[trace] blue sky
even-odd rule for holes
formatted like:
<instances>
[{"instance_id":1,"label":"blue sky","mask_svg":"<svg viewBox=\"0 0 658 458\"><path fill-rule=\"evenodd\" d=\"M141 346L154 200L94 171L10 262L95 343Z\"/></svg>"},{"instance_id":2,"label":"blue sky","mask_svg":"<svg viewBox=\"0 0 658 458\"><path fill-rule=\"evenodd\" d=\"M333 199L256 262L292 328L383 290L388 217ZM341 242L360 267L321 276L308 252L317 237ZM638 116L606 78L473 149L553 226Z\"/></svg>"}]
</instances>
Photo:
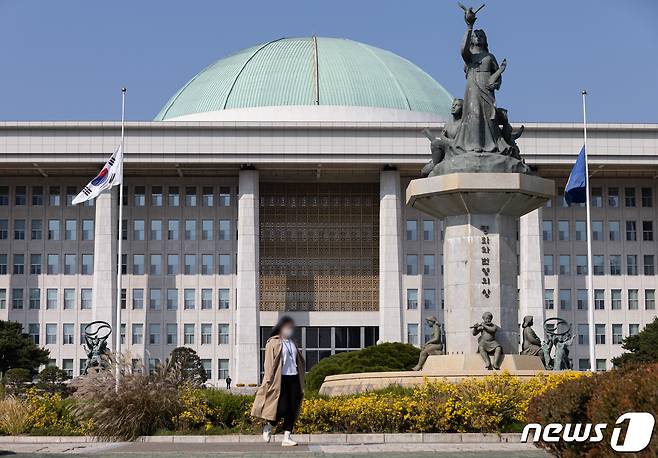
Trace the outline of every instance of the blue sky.
<instances>
[{"instance_id":1,"label":"blue sky","mask_svg":"<svg viewBox=\"0 0 658 458\"><path fill-rule=\"evenodd\" d=\"M133 120L151 120L171 95L200 69L233 51L278 37L315 35L346 37L396 52L424 69L454 95L463 94L462 64L458 50L464 27L461 11L453 0L275 0L226 1L222 0L122 0L100 1L78 0L0 0L0 85L3 89L0 101L0 120L105 120L118 118L120 86L128 86L127 116ZM499 61L506 57L509 63L498 99L499 105L509 108L511 121L577 121L581 119L580 90L585 86L589 92L588 111L591 122L658 122L658 0L484 0L487 5L479 14L478 25L486 30L491 48Z\"/></svg>"}]
</instances>

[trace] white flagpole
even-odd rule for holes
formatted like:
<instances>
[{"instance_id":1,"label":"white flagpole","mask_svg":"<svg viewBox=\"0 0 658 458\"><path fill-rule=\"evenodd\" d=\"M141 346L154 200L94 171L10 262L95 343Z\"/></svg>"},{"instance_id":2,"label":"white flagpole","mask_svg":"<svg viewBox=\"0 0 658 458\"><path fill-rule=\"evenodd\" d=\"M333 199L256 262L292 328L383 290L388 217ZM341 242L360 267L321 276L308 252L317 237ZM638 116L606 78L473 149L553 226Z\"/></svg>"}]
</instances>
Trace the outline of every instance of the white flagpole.
<instances>
[{"instance_id":1,"label":"white flagpole","mask_svg":"<svg viewBox=\"0 0 658 458\"><path fill-rule=\"evenodd\" d=\"M590 372L596 372L595 337L594 308L593 275L592 252L591 205L590 207L591 193L589 179L588 153L587 142L586 98L588 91L582 90L583 120L584 149L586 185L586 206L587 228L587 254L588 276L588 324L589 346Z\"/></svg>"},{"instance_id":2,"label":"white flagpole","mask_svg":"<svg viewBox=\"0 0 658 458\"><path fill-rule=\"evenodd\" d=\"M117 275L116 282L117 286L116 297L116 339L115 352L116 362L115 385L115 390L117 393L119 388L121 348L121 317L122 273L122 256L123 204L123 157L125 157L124 139L125 123L125 101L126 89L124 86L121 91L122 95L121 108L121 141L122 163L121 165L122 181L119 187L119 204L118 216L119 220L118 229L117 260Z\"/></svg>"}]
</instances>

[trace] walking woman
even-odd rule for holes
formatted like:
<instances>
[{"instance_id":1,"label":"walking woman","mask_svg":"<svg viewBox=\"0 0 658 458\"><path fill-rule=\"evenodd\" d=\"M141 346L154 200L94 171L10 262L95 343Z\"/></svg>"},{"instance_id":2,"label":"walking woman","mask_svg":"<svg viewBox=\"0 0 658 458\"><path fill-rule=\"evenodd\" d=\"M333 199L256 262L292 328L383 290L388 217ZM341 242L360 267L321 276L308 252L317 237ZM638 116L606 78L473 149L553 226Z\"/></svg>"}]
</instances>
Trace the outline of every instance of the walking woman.
<instances>
[{"instance_id":1,"label":"walking woman","mask_svg":"<svg viewBox=\"0 0 658 458\"><path fill-rule=\"evenodd\" d=\"M263 438L266 442L270 441L274 424L283 419L284 435L281 446L294 446L298 444L290 437L298 415L303 396L305 362L301 353L292 338L295 327L294 320L288 316L282 316L274 327L265 347L263 380L257 392L251 414L268 421L263 430Z\"/></svg>"}]
</instances>

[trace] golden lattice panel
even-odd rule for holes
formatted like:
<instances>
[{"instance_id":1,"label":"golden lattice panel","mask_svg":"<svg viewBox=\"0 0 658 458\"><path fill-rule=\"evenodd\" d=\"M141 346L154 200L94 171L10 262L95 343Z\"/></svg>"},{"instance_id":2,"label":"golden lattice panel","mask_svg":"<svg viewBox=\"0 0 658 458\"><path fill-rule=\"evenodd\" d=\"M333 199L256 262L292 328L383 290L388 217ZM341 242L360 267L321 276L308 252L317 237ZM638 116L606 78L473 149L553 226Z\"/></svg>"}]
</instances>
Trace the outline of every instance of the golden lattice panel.
<instances>
[{"instance_id":1,"label":"golden lattice panel","mask_svg":"<svg viewBox=\"0 0 658 458\"><path fill-rule=\"evenodd\" d=\"M379 247L379 189L377 184L261 183L260 207L260 308L267 311L378 311Z\"/></svg>"}]
</instances>

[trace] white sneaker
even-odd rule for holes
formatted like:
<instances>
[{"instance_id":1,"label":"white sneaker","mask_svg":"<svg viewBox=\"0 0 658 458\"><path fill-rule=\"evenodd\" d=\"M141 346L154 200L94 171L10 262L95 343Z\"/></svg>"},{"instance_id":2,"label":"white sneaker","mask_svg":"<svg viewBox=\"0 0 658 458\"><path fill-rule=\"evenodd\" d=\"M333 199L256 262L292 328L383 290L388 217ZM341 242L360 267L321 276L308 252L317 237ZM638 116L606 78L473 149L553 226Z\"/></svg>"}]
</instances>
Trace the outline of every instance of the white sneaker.
<instances>
[{"instance_id":1,"label":"white sneaker","mask_svg":"<svg viewBox=\"0 0 658 458\"><path fill-rule=\"evenodd\" d=\"M289 431L285 431L284 433L284 437L281 443L282 446L296 446L297 444L296 442L291 439L291 432Z\"/></svg>"},{"instance_id":2,"label":"white sneaker","mask_svg":"<svg viewBox=\"0 0 658 458\"><path fill-rule=\"evenodd\" d=\"M273 427L271 424L267 423L263 429L262 436L264 441L268 443L270 442L272 434Z\"/></svg>"}]
</instances>

